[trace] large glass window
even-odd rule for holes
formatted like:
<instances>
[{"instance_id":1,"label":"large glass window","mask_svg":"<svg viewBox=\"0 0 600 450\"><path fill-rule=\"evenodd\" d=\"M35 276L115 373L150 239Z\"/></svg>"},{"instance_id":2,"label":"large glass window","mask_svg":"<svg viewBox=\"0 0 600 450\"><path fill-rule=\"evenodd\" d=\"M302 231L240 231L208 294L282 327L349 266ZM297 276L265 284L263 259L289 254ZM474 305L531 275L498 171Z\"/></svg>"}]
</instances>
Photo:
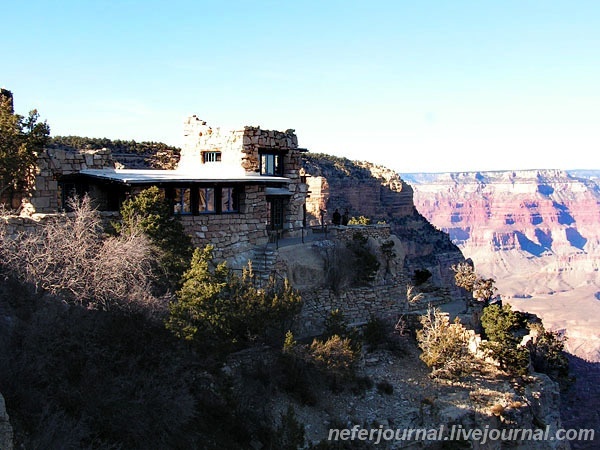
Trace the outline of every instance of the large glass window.
<instances>
[{"instance_id":1,"label":"large glass window","mask_svg":"<svg viewBox=\"0 0 600 450\"><path fill-rule=\"evenodd\" d=\"M174 214L192 214L191 203L191 190L188 188L175 188L174 195Z\"/></svg>"},{"instance_id":2,"label":"large glass window","mask_svg":"<svg viewBox=\"0 0 600 450\"><path fill-rule=\"evenodd\" d=\"M238 193L236 188L230 187L223 187L221 190L221 212L236 212L239 210L238 201Z\"/></svg>"},{"instance_id":3,"label":"large glass window","mask_svg":"<svg viewBox=\"0 0 600 450\"><path fill-rule=\"evenodd\" d=\"M283 176L283 155L278 153L260 153L260 175Z\"/></svg>"},{"instance_id":4,"label":"large glass window","mask_svg":"<svg viewBox=\"0 0 600 450\"><path fill-rule=\"evenodd\" d=\"M199 195L198 204L198 211L200 214L205 213L215 213L215 192L214 188L206 187L202 187L198 189L198 197Z\"/></svg>"}]
</instances>

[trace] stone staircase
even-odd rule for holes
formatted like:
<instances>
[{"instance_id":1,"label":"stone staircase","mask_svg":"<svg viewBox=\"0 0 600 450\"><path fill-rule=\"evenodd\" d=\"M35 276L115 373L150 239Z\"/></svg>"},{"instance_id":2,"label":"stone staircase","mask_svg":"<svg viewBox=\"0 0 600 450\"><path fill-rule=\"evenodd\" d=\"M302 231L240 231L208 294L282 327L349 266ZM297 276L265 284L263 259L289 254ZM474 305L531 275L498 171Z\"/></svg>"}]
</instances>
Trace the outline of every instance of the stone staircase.
<instances>
[{"instance_id":1,"label":"stone staircase","mask_svg":"<svg viewBox=\"0 0 600 450\"><path fill-rule=\"evenodd\" d=\"M271 275L275 270L275 265L278 255L278 251L275 244L269 243L269 244L255 248L252 260L252 266L255 277L259 284L260 285L267 283Z\"/></svg>"}]
</instances>

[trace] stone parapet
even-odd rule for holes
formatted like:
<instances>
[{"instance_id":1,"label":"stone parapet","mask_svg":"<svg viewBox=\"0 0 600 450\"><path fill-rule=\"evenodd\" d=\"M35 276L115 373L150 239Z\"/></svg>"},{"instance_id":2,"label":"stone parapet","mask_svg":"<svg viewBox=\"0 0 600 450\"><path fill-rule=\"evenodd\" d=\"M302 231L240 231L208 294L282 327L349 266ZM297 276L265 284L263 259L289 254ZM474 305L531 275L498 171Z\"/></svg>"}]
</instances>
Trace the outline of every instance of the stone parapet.
<instances>
[{"instance_id":1,"label":"stone parapet","mask_svg":"<svg viewBox=\"0 0 600 450\"><path fill-rule=\"evenodd\" d=\"M328 232L337 239L343 241L352 241L356 233L358 233L367 238L372 238L378 240L384 240L389 239L391 235L390 226L386 224L378 224L376 225L361 225L339 226L332 226L328 227Z\"/></svg>"}]
</instances>

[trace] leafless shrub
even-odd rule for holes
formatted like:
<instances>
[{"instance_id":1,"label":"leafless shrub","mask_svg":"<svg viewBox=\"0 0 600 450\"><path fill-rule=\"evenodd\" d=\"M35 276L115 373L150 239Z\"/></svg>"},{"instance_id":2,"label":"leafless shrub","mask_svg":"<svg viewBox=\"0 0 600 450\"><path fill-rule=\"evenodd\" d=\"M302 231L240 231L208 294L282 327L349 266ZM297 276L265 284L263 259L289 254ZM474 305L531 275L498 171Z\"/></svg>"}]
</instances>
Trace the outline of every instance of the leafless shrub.
<instances>
[{"instance_id":1,"label":"leafless shrub","mask_svg":"<svg viewBox=\"0 0 600 450\"><path fill-rule=\"evenodd\" d=\"M486 279L479 276L474 270L473 265L468 262L463 262L456 265L451 266L451 268L455 273L455 284L459 287L461 287L472 293L476 300L484 302L488 304L493 297L497 289L495 286L495 280L491 278Z\"/></svg>"},{"instance_id":2,"label":"leafless shrub","mask_svg":"<svg viewBox=\"0 0 600 450\"><path fill-rule=\"evenodd\" d=\"M419 346L423 351L420 357L433 370L431 376L445 378L456 378L468 374L472 371L472 357L468 349L469 339L469 333L457 318L452 324L447 314L436 308L430 306L426 314L419 318L423 328L417 332L417 341Z\"/></svg>"},{"instance_id":3,"label":"leafless shrub","mask_svg":"<svg viewBox=\"0 0 600 450\"><path fill-rule=\"evenodd\" d=\"M407 285L406 295L408 303L412 304L416 304L424 298L424 294L421 292L415 292L415 287L412 285Z\"/></svg>"},{"instance_id":4,"label":"leafless shrub","mask_svg":"<svg viewBox=\"0 0 600 450\"><path fill-rule=\"evenodd\" d=\"M408 327L407 322L403 314L398 319L394 327L394 331L397 335L402 336L406 336L408 333Z\"/></svg>"},{"instance_id":5,"label":"leafless shrub","mask_svg":"<svg viewBox=\"0 0 600 450\"><path fill-rule=\"evenodd\" d=\"M154 259L153 250L147 238L142 233L130 233L108 238L104 235L100 217L91 206L89 197L71 200L70 207L73 212L48 221L35 232L20 234L13 239L7 239L6 227L0 225L0 253L7 268L11 270L22 280L33 284L37 289L55 295L60 295L69 301L90 307L106 310L116 307L129 310L155 311L167 308L151 294Z\"/></svg>"}]
</instances>

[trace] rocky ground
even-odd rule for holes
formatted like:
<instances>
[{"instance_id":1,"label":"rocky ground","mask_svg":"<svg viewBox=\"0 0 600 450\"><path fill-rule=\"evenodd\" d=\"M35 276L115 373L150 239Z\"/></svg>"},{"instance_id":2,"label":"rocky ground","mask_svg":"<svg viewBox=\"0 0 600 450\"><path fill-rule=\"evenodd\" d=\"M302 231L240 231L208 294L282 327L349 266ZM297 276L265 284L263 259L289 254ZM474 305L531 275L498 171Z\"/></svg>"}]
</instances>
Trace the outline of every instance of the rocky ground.
<instances>
[{"instance_id":1,"label":"rocky ground","mask_svg":"<svg viewBox=\"0 0 600 450\"><path fill-rule=\"evenodd\" d=\"M564 429L595 429L596 434L600 433L600 363L587 361L569 354L570 371L576 378L572 386L561 394L561 417ZM600 436L593 442L572 442L571 446L573 450L590 450L597 449Z\"/></svg>"},{"instance_id":2,"label":"rocky ground","mask_svg":"<svg viewBox=\"0 0 600 450\"><path fill-rule=\"evenodd\" d=\"M429 378L429 370L419 358L419 350L411 338L407 338L392 350L378 350L364 354L359 371L360 384L352 383L332 391L326 379L313 380L315 404L306 405L279 389L272 390L269 401L259 406L276 418L281 417L292 404L298 421L304 425L307 440L315 444L327 438L331 429L351 428L356 425L368 430L381 428L394 430L427 429L445 429L440 441L437 436L427 441L411 439L379 443L376 448L474 448L487 449L510 448L534 449L567 448L562 442L510 442L500 446L498 441L482 445L478 442L464 443L444 440L453 426L462 426L465 430L476 429L544 428L547 423L553 430L559 426L558 405L559 399L558 386L544 375L522 379L514 379L499 371L493 365L482 365L476 373L459 381L437 381Z\"/></svg>"}]
</instances>

